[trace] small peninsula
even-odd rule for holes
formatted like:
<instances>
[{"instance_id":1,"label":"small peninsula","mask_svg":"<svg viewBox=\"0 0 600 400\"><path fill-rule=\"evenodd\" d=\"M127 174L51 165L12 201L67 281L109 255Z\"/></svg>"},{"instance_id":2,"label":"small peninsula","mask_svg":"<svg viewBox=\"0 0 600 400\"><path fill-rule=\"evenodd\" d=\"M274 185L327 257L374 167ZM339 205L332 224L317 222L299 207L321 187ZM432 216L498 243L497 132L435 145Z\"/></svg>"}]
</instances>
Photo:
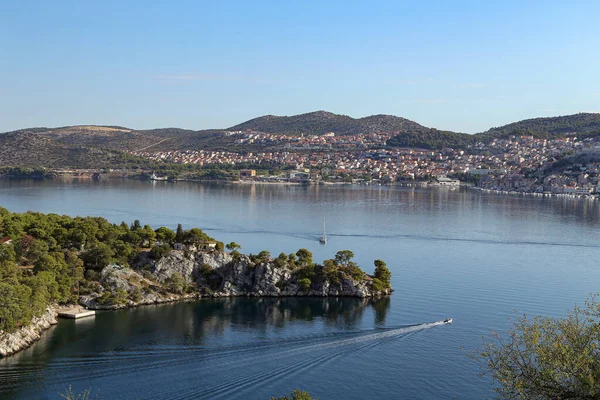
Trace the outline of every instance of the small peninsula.
<instances>
[{"instance_id":1,"label":"small peninsula","mask_svg":"<svg viewBox=\"0 0 600 400\"><path fill-rule=\"evenodd\" d=\"M0 356L5 356L25 348L38 339L43 331L56 322L57 310L62 306L78 304L93 309L116 309L207 297L228 297L345 296L363 298L391 295L391 274L383 261L375 259L373 275L367 275L353 260L354 254L349 250L340 250L334 257L319 264L313 262L311 252L306 249L273 257L265 250L255 254L242 254L240 245L234 242L226 245L210 237L197 227L185 231L180 224L175 232L163 226L155 230L138 222L113 224L101 217L74 217L36 213L12 213L0 207Z\"/></svg>"}]
</instances>

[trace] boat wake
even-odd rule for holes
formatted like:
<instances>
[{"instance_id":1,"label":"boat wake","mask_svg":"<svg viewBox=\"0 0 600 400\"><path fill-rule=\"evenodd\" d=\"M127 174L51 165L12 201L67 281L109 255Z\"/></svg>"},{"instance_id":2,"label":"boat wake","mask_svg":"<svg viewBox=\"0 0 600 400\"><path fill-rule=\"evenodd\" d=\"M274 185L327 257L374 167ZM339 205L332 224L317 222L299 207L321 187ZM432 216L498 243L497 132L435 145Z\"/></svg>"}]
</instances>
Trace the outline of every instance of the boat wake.
<instances>
[{"instance_id":1,"label":"boat wake","mask_svg":"<svg viewBox=\"0 0 600 400\"><path fill-rule=\"evenodd\" d=\"M443 325L443 321L430 323L364 330L311 334L289 338L266 339L230 345L164 346L137 347L98 353L88 356L73 356L61 358L43 366L45 378L50 380L59 392L69 385L100 388L102 395L111 398L128 398L132 395L150 399L243 398L250 396L261 388L267 388L270 381L293 381L298 374L320 370L337 361L356 353L366 353L371 348L428 329ZM40 372L33 364L25 375L21 364L19 377L12 376L9 368L0 371L0 376L12 382L13 390L35 381ZM125 388L114 384L114 376L119 376L118 382L130 382Z\"/></svg>"}]
</instances>

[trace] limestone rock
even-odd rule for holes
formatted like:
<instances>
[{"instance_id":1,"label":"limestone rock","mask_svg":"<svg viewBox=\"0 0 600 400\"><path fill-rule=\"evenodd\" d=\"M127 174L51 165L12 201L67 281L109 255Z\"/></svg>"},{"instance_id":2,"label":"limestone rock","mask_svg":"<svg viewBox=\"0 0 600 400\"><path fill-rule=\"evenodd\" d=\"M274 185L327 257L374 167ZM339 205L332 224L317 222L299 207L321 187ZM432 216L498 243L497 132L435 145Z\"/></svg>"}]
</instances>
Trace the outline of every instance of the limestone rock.
<instances>
[{"instance_id":1,"label":"limestone rock","mask_svg":"<svg viewBox=\"0 0 600 400\"><path fill-rule=\"evenodd\" d=\"M56 323L57 312L56 308L51 306L47 308L45 313L42 316L33 318L30 324L11 333L0 331L0 357L8 356L28 347L36 341L40 339L43 332Z\"/></svg>"}]
</instances>

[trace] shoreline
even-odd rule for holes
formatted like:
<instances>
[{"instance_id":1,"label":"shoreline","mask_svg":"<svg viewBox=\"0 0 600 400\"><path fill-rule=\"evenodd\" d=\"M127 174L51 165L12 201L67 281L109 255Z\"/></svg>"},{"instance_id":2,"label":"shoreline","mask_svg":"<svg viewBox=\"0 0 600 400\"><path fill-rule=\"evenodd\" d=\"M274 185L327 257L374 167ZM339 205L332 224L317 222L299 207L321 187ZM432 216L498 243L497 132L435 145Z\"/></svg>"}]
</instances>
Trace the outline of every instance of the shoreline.
<instances>
[{"instance_id":1,"label":"shoreline","mask_svg":"<svg viewBox=\"0 0 600 400\"><path fill-rule=\"evenodd\" d=\"M130 179L138 181L174 183L181 182L208 183L215 183L241 185L266 185L295 186L374 186L434 188L440 188L457 189L463 187L488 193L507 195L526 195L538 197L547 197L596 200L600 199L600 193L581 194L569 193L560 193L512 191L493 189L480 188L470 183L461 182L461 185L442 185L425 181L381 183L369 183L314 181L297 182L275 181L243 180L234 180L194 179L158 180L144 179L139 176L108 176L100 178L93 178L89 176L67 175L61 175L48 178L18 177L13 177L4 175L0 175L0 180L9 180L18 181L31 180L38 181L83 180L126 180Z\"/></svg>"},{"instance_id":2,"label":"shoreline","mask_svg":"<svg viewBox=\"0 0 600 400\"><path fill-rule=\"evenodd\" d=\"M203 295L199 293L178 295L172 294L167 297L151 301L130 302L130 304L114 306L100 306L86 307L91 310L102 311L115 311L154 306L191 302L214 299L249 298L261 299L266 298L272 299L277 298L312 298L316 299L331 298L352 298L365 301L387 297L391 295L392 289L390 294L366 297L362 297L347 295L327 296L311 294L283 295L279 296L267 295L259 295L227 294ZM29 348L42 338L42 335L53 326L59 324L58 311L60 307L56 306L50 306L42 316L33 318L31 323L10 333L0 331L0 360L14 355ZM85 306L81 301L77 304Z\"/></svg>"},{"instance_id":3,"label":"shoreline","mask_svg":"<svg viewBox=\"0 0 600 400\"><path fill-rule=\"evenodd\" d=\"M42 335L46 331L52 326L57 324L58 306L49 306L42 316L33 318L31 322L26 326L20 328L13 332L0 332L0 359L13 355L28 348L36 342L41 339Z\"/></svg>"}]
</instances>

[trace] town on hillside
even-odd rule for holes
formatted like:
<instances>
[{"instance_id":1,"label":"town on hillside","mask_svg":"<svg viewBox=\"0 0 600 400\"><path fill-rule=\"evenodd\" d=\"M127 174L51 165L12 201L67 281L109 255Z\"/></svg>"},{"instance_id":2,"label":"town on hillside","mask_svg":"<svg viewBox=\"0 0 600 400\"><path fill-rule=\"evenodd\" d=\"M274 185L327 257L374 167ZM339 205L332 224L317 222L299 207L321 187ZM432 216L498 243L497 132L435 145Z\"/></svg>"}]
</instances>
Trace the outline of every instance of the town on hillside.
<instances>
[{"instance_id":1,"label":"town on hillside","mask_svg":"<svg viewBox=\"0 0 600 400\"><path fill-rule=\"evenodd\" d=\"M259 144L278 145L281 150L260 152L238 152L199 150L139 151L132 154L156 161L204 166L219 165L235 166L252 165L281 166L282 170L277 175L259 174L253 169L240 169L240 181L286 182L341 182L387 184L399 182L419 182L437 185L457 185L465 181L483 190L577 196L597 196L600 192L600 137L578 139L575 133L565 135L561 138L547 139L524 135L512 135L504 139L493 139L488 143L478 142L463 149L446 148L439 150L414 149L389 147L385 143L398 132L338 136L333 131L322 135L302 135L297 137L246 130L226 132L239 144Z\"/></svg>"}]
</instances>

